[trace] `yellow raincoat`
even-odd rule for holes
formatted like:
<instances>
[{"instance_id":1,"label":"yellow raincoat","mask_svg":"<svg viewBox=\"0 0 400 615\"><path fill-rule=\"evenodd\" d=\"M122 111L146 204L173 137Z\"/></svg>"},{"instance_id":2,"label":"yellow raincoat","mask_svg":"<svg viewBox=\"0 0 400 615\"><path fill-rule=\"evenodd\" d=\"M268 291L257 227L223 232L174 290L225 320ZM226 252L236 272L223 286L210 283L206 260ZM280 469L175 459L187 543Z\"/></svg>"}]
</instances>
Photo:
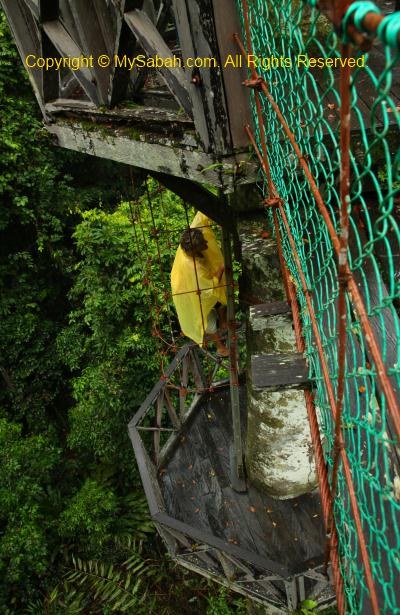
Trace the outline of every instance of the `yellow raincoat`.
<instances>
[{"instance_id":1,"label":"yellow raincoat","mask_svg":"<svg viewBox=\"0 0 400 615\"><path fill-rule=\"evenodd\" d=\"M186 254L184 250L179 245L171 273L171 284L173 299L181 328L184 334L198 344L203 344L205 330L207 326L208 315L217 302L226 305L227 301L225 283L226 285L225 273L220 282L217 277L217 272L224 263L223 255L211 227L211 220L202 213L198 212L192 222L191 228L206 227L201 229L208 246L201 257L194 258ZM197 293L198 287L202 293Z\"/></svg>"}]
</instances>

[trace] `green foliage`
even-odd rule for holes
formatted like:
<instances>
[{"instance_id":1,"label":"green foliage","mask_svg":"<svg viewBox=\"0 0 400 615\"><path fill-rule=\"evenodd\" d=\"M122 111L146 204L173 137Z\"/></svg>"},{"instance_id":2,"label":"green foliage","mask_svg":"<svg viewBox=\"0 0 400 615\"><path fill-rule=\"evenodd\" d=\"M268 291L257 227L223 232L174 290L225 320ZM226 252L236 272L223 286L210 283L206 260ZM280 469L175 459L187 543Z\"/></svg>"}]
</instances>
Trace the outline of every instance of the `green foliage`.
<instances>
[{"instance_id":1,"label":"green foliage","mask_svg":"<svg viewBox=\"0 0 400 615\"><path fill-rule=\"evenodd\" d=\"M0 525L2 529L0 543L0 604L3 595L7 595L9 588L34 574L43 575L50 560L49 543L46 531L50 521L45 515L47 496L46 488L54 476L60 460L61 451L52 444L51 432L23 437L21 426L0 418ZM12 596L11 601L16 599Z\"/></svg>"},{"instance_id":2,"label":"green foliage","mask_svg":"<svg viewBox=\"0 0 400 615\"><path fill-rule=\"evenodd\" d=\"M318 606L317 602L316 602L312 600L304 600L301 604L299 609L294 612L293 615L317 615L316 610L315 610Z\"/></svg>"},{"instance_id":3,"label":"green foliage","mask_svg":"<svg viewBox=\"0 0 400 615\"><path fill-rule=\"evenodd\" d=\"M337 611L336 608L331 608L325 609L321 611L318 607L318 603L313 600L305 600L300 604L300 608L293 612L292 615L337 615Z\"/></svg>"},{"instance_id":4,"label":"green foliage","mask_svg":"<svg viewBox=\"0 0 400 615\"><path fill-rule=\"evenodd\" d=\"M177 320L166 299L162 269L167 275L177 242L164 242L161 257L162 267L156 266L158 256L155 241L147 244L146 237L165 224L166 211L169 225L178 235L186 223L179 199L150 182L148 188L154 201L153 216L145 206L146 187L140 187L137 207L120 197L125 194L125 174L121 167L54 148L45 130L2 13L0 12L0 195L2 206L0 227L0 613L11 614L50 615L88 613L134 612L139 615L175 615L186 612L188 603L193 615L203 615L208 607L221 610L224 598L219 594L213 608L207 599L214 590L168 560L153 530L125 426L159 376L159 344L151 314L160 333L167 335L170 323L177 328ZM155 280L155 297L142 281L151 274ZM159 305L157 315L149 309L149 302Z\"/></svg>"},{"instance_id":5,"label":"green foliage","mask_svg":"<svg viewBox=\"0 0 400 615\"><path fill-rule=\"evenodd\" d=\"M112 538L112 533L113 523L118 513L118 500L116 494L110 489L105 486L98 483L95 480L87 478L79 490L71 499L68 506L62 513L60 517L60 531L63 536L70 537L73 541L89 542L89 545L101 546Z\"/></svg>"},{"instance_id":6,"label":"green foliage","mask_svg":"<svg viewBox=\"0 0 400 615\"><path fill-rule=\"evenodd\" d=\"M141 575L149 574L149 566L142 557L141 547L136 548L132 546L133 555L118 568L111 564L107 566L103 563L92 561L86 562L73 558L72 562L75 570L67 575L67 579L73 584L77 584L81 587L85 587L85 593L92 596L92 602L106 605L111 612L125 613L133 610L137 613L141 611L147 597L145 591L141 591L142 587Z\"/></svg>"},{"instance_id":7,"label":"green foliage","mask_svg":"<svg viewBox=\"0 0 400 615\"><path fill-rule=\"evenodd\" d=\"M234 613L237 615L247 615L247 610L244 601L241 599L231 599L227 591L224 587L220 587L218 593L209 597L206 615L230 615Z\"/></svg>"}]
</instances>

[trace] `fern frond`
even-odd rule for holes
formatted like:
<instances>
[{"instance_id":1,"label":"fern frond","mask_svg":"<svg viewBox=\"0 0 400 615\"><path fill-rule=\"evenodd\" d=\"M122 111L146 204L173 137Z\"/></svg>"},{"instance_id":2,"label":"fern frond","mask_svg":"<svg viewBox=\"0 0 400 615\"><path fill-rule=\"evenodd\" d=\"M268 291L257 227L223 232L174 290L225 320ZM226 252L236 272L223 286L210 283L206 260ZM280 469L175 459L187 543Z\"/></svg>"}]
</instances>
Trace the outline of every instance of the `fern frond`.
<instances>
[{"instance_id":1,"label":"fern frond","mask_svg":"<svg viewBox=\"0 0 400 615\"><path fill-rule=\"evenodd\" d=\"M117 611L123 613L142 604L147 592L143 589L141 576L150 572L151 567L143 558L141 554L141 545L133 542L132 546L138 550L119 567L112 563L108 566L103 562L92 560L84 561L76 557L72 557L72 563L73 569L66 573L67 582L77 585L81 590L90 594L95 603L106 607L113 612Z\"/></svg>"}]
</instances>

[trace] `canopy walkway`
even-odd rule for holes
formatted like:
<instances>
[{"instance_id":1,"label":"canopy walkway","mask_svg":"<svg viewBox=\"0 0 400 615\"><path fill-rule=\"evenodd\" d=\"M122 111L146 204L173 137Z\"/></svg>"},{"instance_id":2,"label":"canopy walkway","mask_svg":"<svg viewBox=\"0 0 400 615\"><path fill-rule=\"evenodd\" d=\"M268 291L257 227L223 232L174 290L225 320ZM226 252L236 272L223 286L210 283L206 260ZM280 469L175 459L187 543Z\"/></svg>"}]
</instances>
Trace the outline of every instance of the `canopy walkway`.
<instances>
[{"instance_id":1,"label":"canopy walkway","mask_svg":"<svg viewBox=\"0 0 400 615\"><path fill-rule=\"evenodd\" d=\"M323 71L316 79L313 72L298 66L277 72L253 70L247 85L253 90L254 128L246 128L259 158L263 174L260 180L272 225L275 230L286 280L286 290L297 322L298 348L305 351L316 390L309 404L317 409L311 423L325 519L328 529L339 611L354 613L399 613L397 584L399 579L399 491L398 440L400 431L399 398L399 319L396 307L399 291L396 269L399 253L398 203L400 159L398 129L400 124L399 87L400 13L383 18L378 7L368 2L334 3L328 17L297 2L250 2L238 0L245 40L236 39L243 54L290 57L298 54L321 57L323 61L352 58L350 42L358 48L357 59L373 45L369 38L376 37L372 51L366 55L366 68L341 67L340 71ZM337 34L326 29L328 18L336 25Z\"/></svg>"},{"instance_id":2,"label":"canopy walkway","mask_svg":"<svg viewBox=\"0 0 400 615\"><path fill-rule=\"evenodd\" d=\"M400 447L400 223L400 15L394 2L303 0L87 0L1 0L37 97L48 130L60 146L145 169L167 187L222 226L227 268L230 362L226 363L176 337L162 356L162 377L131 422L129 428L153 519L172 556L183 565L212 578L268 606L271 613L289 613L309 596L325 606L336 600L339 614L388 615L400 613ZM289 390L292 407L304 405L304 419L293 436L293 456L310 459L310 477L302 492L277 498L249 479L246 491L233 488L232 465L244 480L254 465L243 443L251 443L265 427L253 409L266 390L272 399ZM119 65L37 70L26 58L131 57L138 54L180 57L185 67L138 70ZM238 375L237 337L234 327L231 239L244 268L241 298L251 305L247 338L247 381ZM267 258L254 244L262 229L250 235L240 231L241 210L252 208L253 184L258 183L258 203L269 223ZM165 260L161 239L164 230L149 204L148 216L153 220L154 257L143 254L145 272ZM217 59L217 67L188 67L187 60L196 56ZM150 289L160 319L159 297L171 304L170 288ZM264 263L254 274L243 264L250 253ZM281 281L282 290L265 279L266 269ZM275 354L261 350L260 337L268 338ZM303 426L311 432L312 450L309 456ZM300 414L287 412L285 420L295 422ZM235 67L224 64L227 57L234 58ZM221 409L232 409L232 421ZM209 186L219 189L219 197L209 191ZM135 233L140 215L132 220ZM170 239L164 253L171 255Z\"/></svg>"}]
</instances>

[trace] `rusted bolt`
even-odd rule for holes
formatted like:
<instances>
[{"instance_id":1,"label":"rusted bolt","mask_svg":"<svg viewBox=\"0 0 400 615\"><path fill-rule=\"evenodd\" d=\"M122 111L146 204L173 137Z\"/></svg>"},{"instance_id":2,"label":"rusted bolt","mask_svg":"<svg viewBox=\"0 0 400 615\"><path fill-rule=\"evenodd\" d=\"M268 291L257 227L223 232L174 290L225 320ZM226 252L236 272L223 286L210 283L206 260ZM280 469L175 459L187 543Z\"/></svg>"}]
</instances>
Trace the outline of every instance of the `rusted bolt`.
<instances>
[{"instance_id":1,"label":"rusted bolt","mask_svg":"<svg viewBox=\"0 0 400 615\"><path fill-rule=\"evenodd\" d=\"M192 72L191 79L191 83L196 86L198 87L199 86L202 84L202 78L200 72L198 68L194 68Z\"/></svg>"}]
</instances>

